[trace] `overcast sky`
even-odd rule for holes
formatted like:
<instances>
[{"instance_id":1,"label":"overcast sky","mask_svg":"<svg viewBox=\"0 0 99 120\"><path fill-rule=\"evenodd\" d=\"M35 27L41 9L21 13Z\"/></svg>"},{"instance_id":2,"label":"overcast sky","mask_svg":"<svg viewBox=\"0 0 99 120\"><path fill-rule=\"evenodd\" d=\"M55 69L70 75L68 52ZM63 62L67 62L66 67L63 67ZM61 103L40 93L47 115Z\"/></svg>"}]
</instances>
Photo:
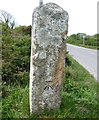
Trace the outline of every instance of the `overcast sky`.
<instances>
[{"instance_id":1,"label":"overcast sky","mask_svg":"<svg viewBox=\"0 0 99 120\"><path fill-rule=\"evenodd\" d=\"M85 33L89 35L92 35L97 33L97 1L99 0L43 0L43 2L44 4L50 2L56 3L57 4L67 11L69 15L69 24L68 35L79 33ZM6 11L10 13L14 16L16 20L18 25L31 25L32 23L32 15L34 8L38 6L39 4L39 0L0 0L0 9L6 10Z\"/></svg>"}]
</instances>

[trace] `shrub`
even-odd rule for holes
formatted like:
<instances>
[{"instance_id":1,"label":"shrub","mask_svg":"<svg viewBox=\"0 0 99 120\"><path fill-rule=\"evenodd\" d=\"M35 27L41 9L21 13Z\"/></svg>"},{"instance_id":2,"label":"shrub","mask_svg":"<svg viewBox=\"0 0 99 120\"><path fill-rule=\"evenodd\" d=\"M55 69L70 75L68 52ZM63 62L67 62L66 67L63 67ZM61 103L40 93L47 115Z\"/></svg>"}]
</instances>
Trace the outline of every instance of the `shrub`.
<instances>
[{"instance_id":1,"label":"shrub","mask_svg":"<svg viewBox=\"0 0 99 120\"><path fill-rule=\"evenodd\" d=\"M9 31L11 32L10 36L8 33L7 35L3 34L2 35L2 81L7 83L10 84L15 84L24 85L24 87L27 83L28 85L29 79L29 69L30 53L30 35L21 35L17 33L18 34L17 36L13 36L13 31Z\"/></svg>"}]
</instances>

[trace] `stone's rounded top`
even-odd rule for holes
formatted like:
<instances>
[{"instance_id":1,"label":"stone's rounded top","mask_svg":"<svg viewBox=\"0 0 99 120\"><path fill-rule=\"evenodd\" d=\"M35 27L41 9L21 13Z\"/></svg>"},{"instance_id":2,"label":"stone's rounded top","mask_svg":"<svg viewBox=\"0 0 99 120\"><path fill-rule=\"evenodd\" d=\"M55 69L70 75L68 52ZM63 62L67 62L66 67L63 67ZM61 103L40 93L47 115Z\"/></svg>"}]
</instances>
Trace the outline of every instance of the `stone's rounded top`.
<instances>
[{"instance_id":1,"label":"stone's rounded top","mask_svg":"<svg viewBox=\"0 0 99 120\"><path fill-rule=\"evenodd\" d=\"M62 8L56 4L54 3L46 3L48 4L43 4L41 8L40 6L35 9L33 13L33 26L34 32L36 28L36 31L40 31L43 35L44 34L43 36L47 35L46 34L47 31L47 34L52 35L52 36L59 35L64 32L67 31L68 31L68 22L69 16L67 12Z\"/></svg>"},{"instance_id":2,"label":"stone's rounded top","mask_svg":"<svg viewBox=\"0 0 99 120\"><path fill-rule=\"evenodd\" d=\"M35 10L34 10L34 14L35 12L39 12L41 15L54 15L54 19L55 17L57 18L59 18L60 16L59 14L61 14L64 13L66 15L67 21L69 19L69 16L68 13L61 7L60 6L54 3L52 3L51 2L46 4L42 4L43 5L35 8ZM57 15L58 12L58 15ZM55 15L56 14L56 16ZM58 16L59 15L59 17ZM53 17L53 16L52 16ZM57 17L56 17L57 16Z\"/></svg>"},{"instance_id":3,"label":"stone's rounded top","mask_svg":"<svg viewBox=\"0 0 99 120\"><path fill-rule=\"evenodd\" d=\"M37 44L41 47L45 49L46 48L51 45L52 46L61 47L62 43L62 40L65 39L66 35L67 35L68 27L68 13L62 8L56 4L54 3L48 3L41 6L43 7L40 7L40 6L35 9L33 14L32 27L32 33L34 40L35 38L35 42L34 44L36 43ZM45 53L43 53L38 57L42 58L46 58L46 57Z\"/></svg>"}]
</instances>

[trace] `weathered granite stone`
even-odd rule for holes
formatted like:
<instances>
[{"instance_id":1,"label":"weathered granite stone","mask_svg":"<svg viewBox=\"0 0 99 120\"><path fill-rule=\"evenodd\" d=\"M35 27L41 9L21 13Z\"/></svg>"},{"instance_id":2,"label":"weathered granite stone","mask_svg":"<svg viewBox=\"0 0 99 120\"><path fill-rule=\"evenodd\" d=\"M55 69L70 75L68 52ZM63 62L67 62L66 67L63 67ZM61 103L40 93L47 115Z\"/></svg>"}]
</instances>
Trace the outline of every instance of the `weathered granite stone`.
<instances>
[{"instance_id":1,"label":"weathered granite stone","mask_svg":"<svg viewBox=\"0 0 99 120\"><path fill-rule=\"evenodd\" d=\"M34 11L33 15L32 32L31 51L30 80L30 112L32 113L36 113L40 112L45 109L52 109L59 108L61 102L60 93L62 85L62 81L64 76L65 56L66 49L65 44L65 40L67 35L68 27L68 13L62 9L62 8L57 5L53 3L49 3L47 4L46 4L36 8Z\"/></svg>"}]
</instances>

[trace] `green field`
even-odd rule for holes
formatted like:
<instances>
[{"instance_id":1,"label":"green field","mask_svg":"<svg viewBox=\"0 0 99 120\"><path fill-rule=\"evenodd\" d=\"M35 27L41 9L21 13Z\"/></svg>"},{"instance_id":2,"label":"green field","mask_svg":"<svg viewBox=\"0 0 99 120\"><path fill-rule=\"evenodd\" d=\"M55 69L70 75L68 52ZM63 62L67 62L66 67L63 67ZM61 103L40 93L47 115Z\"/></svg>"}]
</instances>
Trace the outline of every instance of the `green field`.
<instances>
[{"instance_id":1,"label":"green field","mask_svg":"<svg viewBox=\"0 0 99 120\"><path fill-rule=\"evenodd\" d=\"M30 117L29 110L29 88L27 84L25 87L15 85L7 85L3 83L2 88L2 118L98 118L99 104L97 92L98 92L99 85L93 77L80 65L70 56L68 56L67 60L67 64L65 69L65 73L66 77L64 79L63 83L63 87L61 95L62 102L61 103L60 109L56 110L46 111L39 115L31 115Z\"/></svg>"}]
</instances>

